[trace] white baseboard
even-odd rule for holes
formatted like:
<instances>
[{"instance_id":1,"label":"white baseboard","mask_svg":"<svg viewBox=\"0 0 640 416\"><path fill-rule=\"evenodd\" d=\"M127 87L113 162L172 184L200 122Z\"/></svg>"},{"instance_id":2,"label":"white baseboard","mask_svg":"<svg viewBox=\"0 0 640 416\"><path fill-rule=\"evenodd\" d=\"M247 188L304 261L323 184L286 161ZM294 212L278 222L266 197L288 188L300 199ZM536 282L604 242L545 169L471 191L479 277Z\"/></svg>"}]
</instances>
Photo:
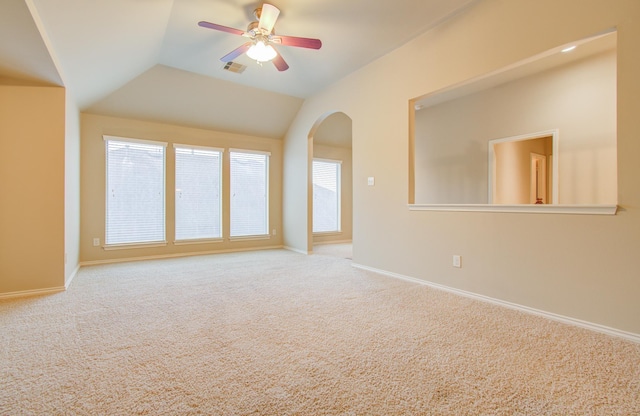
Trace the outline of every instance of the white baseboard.
<instances>
[{"instance_id":1,"label":"white baseboard","mask_svg":"<svg viewBox=\"0 0 640 416\"><path fill-rule=\"evenodd\" d=\"M71 274L68 279L65 279L65 290L69 288L70 285L80 269L81 265L79 263Z\"/></svg>"},{"instance_id":2,"label":"white baseboard","mask_svg":"<svg viewBox=\"0 0 640 416\"><path fill-rule=\"evenodd\" d=\"M48 295L62 292L66 291L64 286L59 287L55 287L49 288L19 291L4 293L0 293L0 300L15 298Z\"/></svg>"},{"instance_id":3,"label":"white baseboard","mask_svg":"<svg viewBox=\"0 0 640 416\"><path fill-rule=\"evenodd\" d=\"M160 255L133 257L88 261L80 262L80 266L88 266L95 265L119 263L135 261L140 261L173 258L197 256L204 255L219 254L252 251L282 249L283 245L277 245L273 246L257 247L245 248L229 249L206 251L200 252L178 253Z\"/></svg>"},{"instance_id":4,"label":"white baseboard","mask_svg":"<svg viewBox=\"0 0 640 416\"><path fill-rule=\"evenodd\" d=\"M287 246L282 247L287 250L295 252L301 254L308 255L313 253L311 252L310 252L302 250Z\"/></svg>"},{"instance_id":5,"label":"white baseboard","mask_svg":"<svg viewBox=\"0 0 640 416\"><path fill-rule=\"evenodd\" d=\"M71 274L67 280L66 278L64 286L58 287L38 289L22 291L18 291L5 293L0 293L0 300L5 299L24 297L39 296L53 294L62 292L66 291L69 287L73 279L77 274L81 266L77 265L73 272Z\"/></svg>"},{"instance_id":6,"label":"white baseboard","mask_svg":"<svg viewBox=\"0 0 640 416\"><path fill-rule=\"evenodd\" d=\"M399 274L358 264L352 263L353 267L394 278L428 286L436 289L500 306L544 317L556 321L616 337L622 338L636 343L640 343L640 334L624 331L598 324L545 311L502 300L435 283L404 275Z\"/></svg>"}]
</instances>

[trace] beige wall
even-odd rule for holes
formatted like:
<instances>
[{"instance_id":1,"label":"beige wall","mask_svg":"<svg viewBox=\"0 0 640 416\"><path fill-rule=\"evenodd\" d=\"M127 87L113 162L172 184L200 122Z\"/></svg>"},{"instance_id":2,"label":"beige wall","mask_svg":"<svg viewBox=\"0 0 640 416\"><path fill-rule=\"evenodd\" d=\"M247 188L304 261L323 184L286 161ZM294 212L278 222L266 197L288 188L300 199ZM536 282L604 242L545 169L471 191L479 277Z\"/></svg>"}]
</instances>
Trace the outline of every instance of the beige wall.
<instances>
[{"instance_id":1,"label":"beige wall","mask_svg":"<svg viewBox=\"0 0 640 416\"><path fill-rule=\"evenodd\" d=\"M12 86L0 85L0 181L0 293L5 293L64 288L65 278L64 260L65 240L65 89L54 87Z\"/></svg>"},{"instance_id":2,"label":"beige wall","mask_svg":"<svg viewBox=\"0 0 640 416\"><path fill-rule=\"evenodd\" d=\"M70 94L66 93L65 152L65 285L69 284L79 266L80 234L80 113Z\"/></svg>"},{"instance_id":3,"label":"beige wall","mask_svg":"<svg viewBox=\"0 0 640 416\"><path fill-rule=\"evenodd\" d=\"M563 66L448 102L417 111L415 116L416 132L415 144L416 176L415 202L428 204L443 203L488 203L488 142L492 140L559 129L558 148L559 204L613 204L617 203L616 128L616 52L610 51Z\"/></svg>"},{"instance_id":4,"label":"beige wall","mask_svg":"<svg viewBox=\"0 0 640 416\"><path fill-rule=\"evenodd\" d=\"M352 175L352 153L351 149L341 147L329 146L313 143L313 157L341 161L341 233L318 234L313 236L313 240L314 244L320 243L341 242L352 241L352 222L353 212L352 203L353 197L352 184L353 180Z\"/></svg>"},{"instance_id":5,"label":"beige wall","mask_svg":"<svg viewBox=\"0 0 640 416\"><path fill-rule=\"evenodd\" d=\"M493 192L493 203L502 204L531 204L531 153L545 156L545 161L549 161L552 148L552 136L542 138L498 143L494 144L495 160L495 188ZM540 195L545 203L549 203L549 197L547 192L542 193L542 189L546 191L548 187L542 186Z\"/></svg>"},{"instance_id":6,"label":"beige wall","mask_svg":"<svg viewBox=\"0 0 640 416\"><path fill-rule=\"evenodd\" d=\"M258 248L277 247L282 246L282 142L278 140L211 131L166 124L88 114L82 114L81 179L81 224L80 257L82 263L146 257L184 255L200 253ZM173 148L172 143L225 148L225 160L228 160L228 148L234 148L265 151L271 152L270 160L269 183L269 230L276 229L276 234L267 239L245 240L230 241L228 237L229 227L228 203L229 197L228 180L223 180L223 233L224 241L202 244L174 245L175 210L173 186L175 182ZM109 250L92 246L93 238L100 238L100 242L104 244L105 228L105 156L103 135L107 135L168 142L166 158L166 237L168 244L162 247ZM223 174L228 177L228 163L224 163Z\"/></svg>"},{"instance_id":7,"label":"beige wall","mask_svg":"<svg viewBox=\"0 0 640 416\"><path fill-rule=\"evenodd\" d=\"M640 301L640 280L636 258L640 243L640 164L636 163L640 155L640 84L637 79L640 72L640 3L636 0L524 0L518 1L486 0L475 3L465 12L356 72L306 101L285 138L286 175L306 178L309 166L301 163L308 151L308 135L318 118L330 111L342 111L353 120L354 220L354 263L415 278L640 335ZM612 27L618 29L617 104L618 213L614 216L411 211L407 208L409 171L409 99L485 74L562 44L587 37ZM286 224L289 244L305 242L308 211L306 179L285 182L285 214L297 220ZM461 255L463 267L459 269L451 267L453 253ZM375 187L366 186L367 176L376 176Z\"/></svg>"}]
</instances>

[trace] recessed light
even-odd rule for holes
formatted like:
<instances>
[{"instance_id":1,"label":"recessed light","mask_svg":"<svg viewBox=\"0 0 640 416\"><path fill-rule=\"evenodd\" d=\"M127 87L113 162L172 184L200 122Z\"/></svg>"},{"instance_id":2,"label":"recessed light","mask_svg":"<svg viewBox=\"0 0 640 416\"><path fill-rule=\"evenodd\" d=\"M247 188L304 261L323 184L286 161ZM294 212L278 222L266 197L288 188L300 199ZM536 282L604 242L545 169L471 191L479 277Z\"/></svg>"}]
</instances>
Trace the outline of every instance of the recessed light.
<instances>
[{"instance_id":1,"label":"recessed light","mask_svg":"<svg viewBox=\"0 0 640 416\"><path fill-rule=\"evenodd\" d=\"M561 50L561 52L566 53L571 51L575 49L577 47L574 45L572 46L570 46L565 48Z\"/></svg>"}]
</instances>

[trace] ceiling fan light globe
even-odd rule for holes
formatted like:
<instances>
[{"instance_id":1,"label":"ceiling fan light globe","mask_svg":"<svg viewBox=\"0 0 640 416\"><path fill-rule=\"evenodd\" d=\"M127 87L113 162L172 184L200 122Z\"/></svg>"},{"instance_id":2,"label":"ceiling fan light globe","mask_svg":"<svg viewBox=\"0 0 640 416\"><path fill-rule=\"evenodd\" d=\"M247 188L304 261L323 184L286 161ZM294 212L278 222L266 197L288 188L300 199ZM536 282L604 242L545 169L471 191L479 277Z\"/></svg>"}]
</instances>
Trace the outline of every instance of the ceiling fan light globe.
<instances>
[{"instance_id":1,"label":"ceiling fan light globe","mask_svg":"<svg viewBox=\"0 0 640 416\"><path fill-rule=\"evenodd\" d=\"M250 58L259 62L266 62L271 60L275 58L277 54L274 48L270 45L265 45L265 42L259 41L252 45L246 53Z\"/></svg>"}]
</instances>

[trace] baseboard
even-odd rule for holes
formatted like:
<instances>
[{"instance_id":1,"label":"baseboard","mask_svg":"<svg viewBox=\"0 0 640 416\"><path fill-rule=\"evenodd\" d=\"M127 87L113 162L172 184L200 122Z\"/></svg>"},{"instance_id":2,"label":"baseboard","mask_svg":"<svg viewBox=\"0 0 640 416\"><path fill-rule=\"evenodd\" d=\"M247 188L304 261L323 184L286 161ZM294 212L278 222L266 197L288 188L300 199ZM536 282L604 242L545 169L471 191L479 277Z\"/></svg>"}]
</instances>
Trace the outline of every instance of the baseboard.
<instances>
[{"instance_id":1,"label":"baseboard","mask_svg":"<svg viewBox=\"0 0 640 416\"><path fill-rule=\"evenodd\" d=\"M313 245L321 245L340 244L351 244L352 242L352 240L330 240L332 241L328 241L314 242Z\"/></svg>"},{"instance_id":2,"label":"baseboard","mask_svg":"<svg viewBox=\"0 0 640 416\"><path fill-rule=\"evenodd\" d=\"M65 290L69 288L70 285L80 269L81 265L79 263L71 274L68 279L65 279Z\"/></svg>"},{"instance_id":3,"label":"baseboard","mask_svg":"<svg viewBox=\"0 0 640 416\"><path fill-rule=\"evenodd\" d=\"M352 263L353 267L394 278L403 280L431 287L440 290L504 307L536 315L560 322L616 337L622 338L636 343L640 343L640 334L633 333L582 320L561 315L502 300L435 283L408 276L366 266Z\"/></svg>"},{"instance_id":4,"label":"baseboard","mask_svg":"<svg viewBox=\"0 0 640 416\"><path fill-rule=\"evenodd\" d=\"M66 287L62 286L61 287L57 287L31 290L19 291L4 293L0 293L0 300L15 298L23 297L27 297L47 295L64 292Z\"/></svg>"},{"instance_id":5,"label":"baseboard","mask_svg":"<svg viewBox=\"0 0 640 416\"><path fill-rule=\"evenodd\" d=\"M311 252L302 250L287 246L282 247L287 250L295 252L301 254L308 255L313 253Z\"/></svg>"},{"instance_id":6,"label":"baseboard","mask_svg":"<svg viewBox=\"0 0 640 416\"><path fill-rule=\"evenodd\" d=\"M204 255L219 254L232 253L237 252L256 251L265 250L282 249L283 245L276 245L274 246L257 247L232 249L216 250L200 252L178 253L148 256L133 257L113 259L86 261L80 262L80 266L88 266L106 264L120 263L136 261L154 260L171 258L188 257Z\"/></svg>"}]
</instances>

